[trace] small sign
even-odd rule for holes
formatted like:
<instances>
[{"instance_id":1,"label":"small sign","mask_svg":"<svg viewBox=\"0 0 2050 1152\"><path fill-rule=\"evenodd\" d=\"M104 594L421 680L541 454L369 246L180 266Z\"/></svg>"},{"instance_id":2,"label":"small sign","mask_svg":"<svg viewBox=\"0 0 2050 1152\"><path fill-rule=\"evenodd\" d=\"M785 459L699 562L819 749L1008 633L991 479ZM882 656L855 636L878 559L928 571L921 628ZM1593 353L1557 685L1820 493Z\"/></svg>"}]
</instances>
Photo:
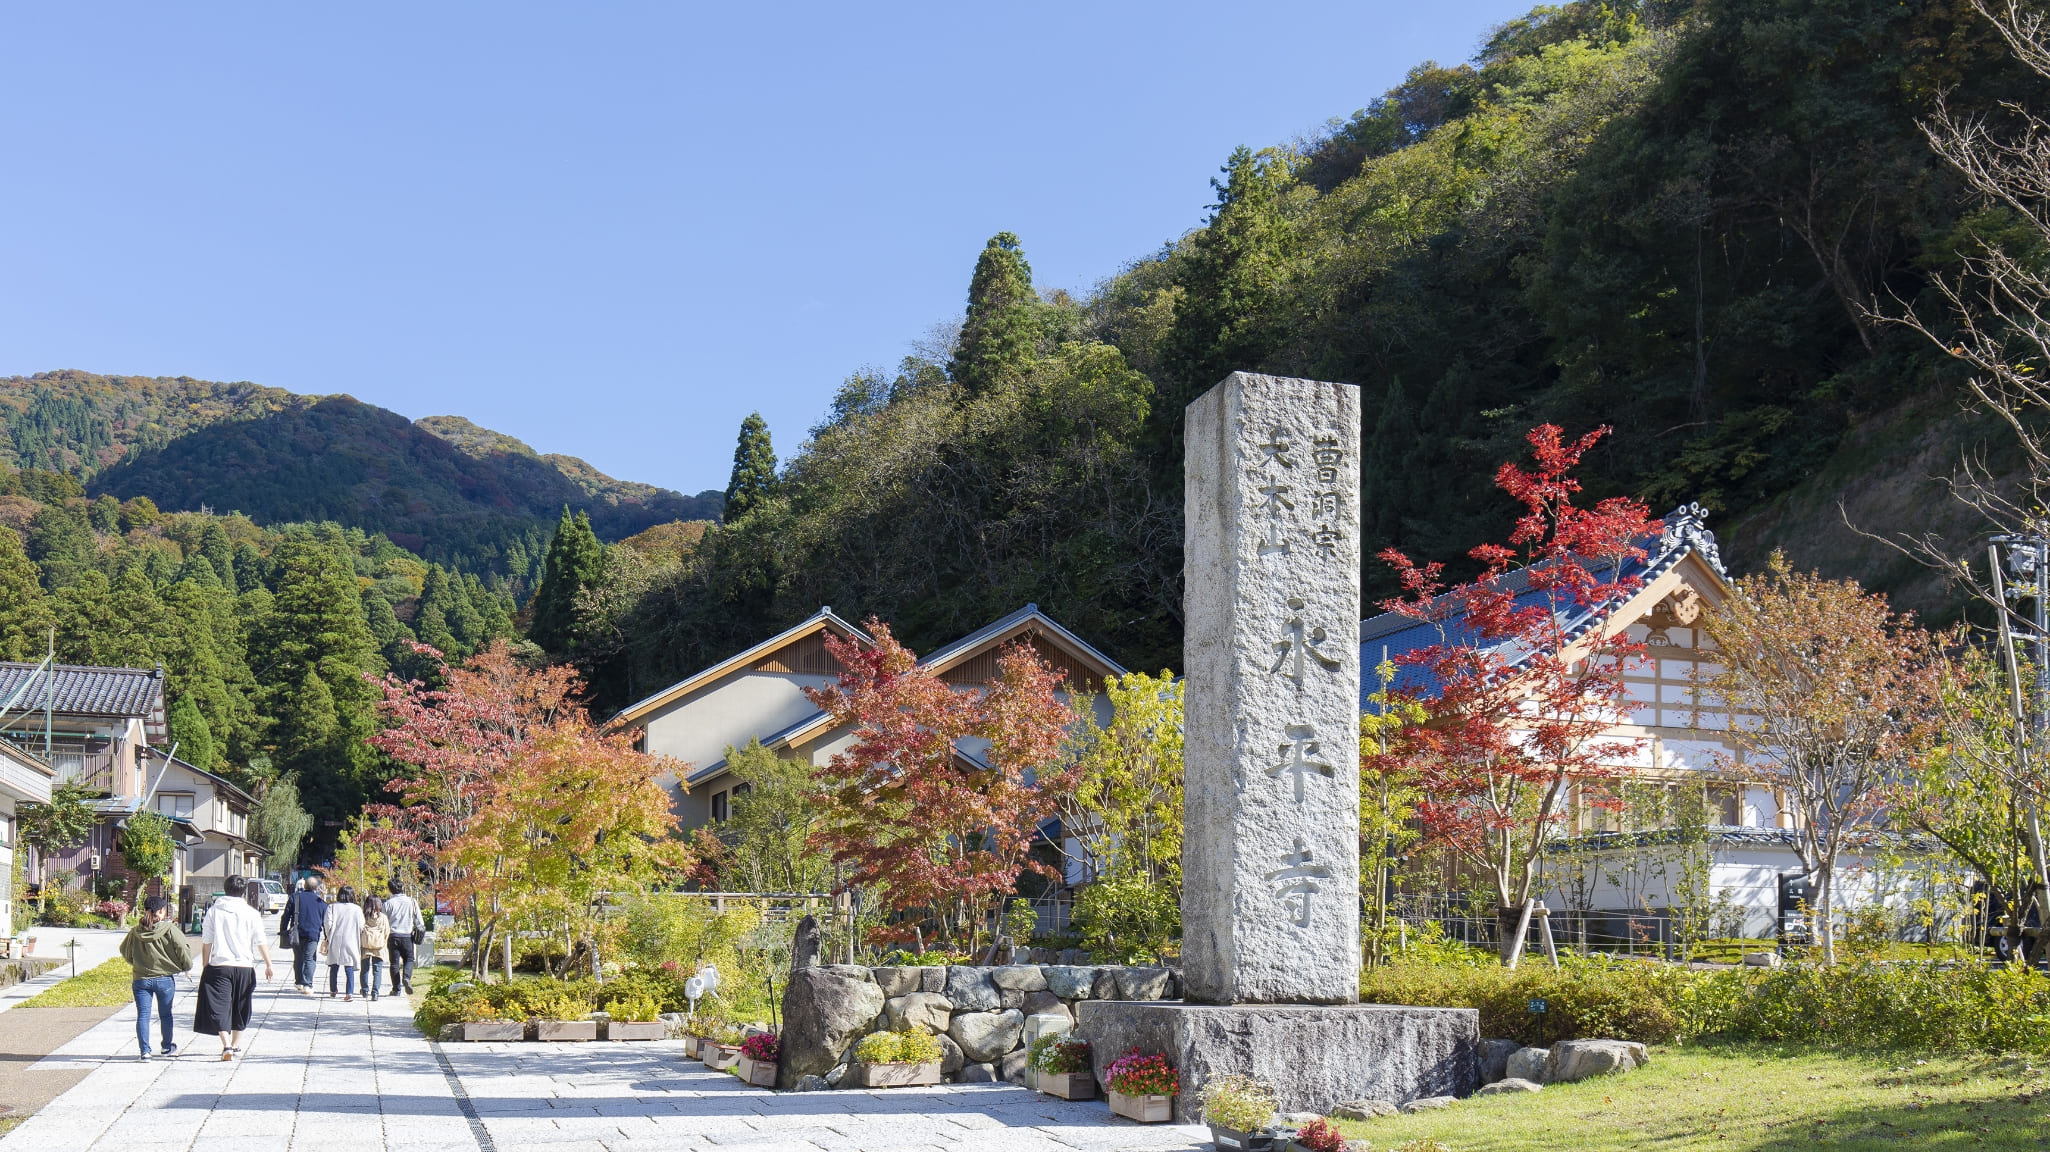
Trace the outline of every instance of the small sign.
<instances>
[{"instance_id":1,"label":"small sign","mask_svg":"<svg viewBox=\"0 0 2050 1152\"><path fill-rule=\"evenodd\" d=\"M1533 998L1528 1001L1528 1010L1534 1014L1544 1014L1547 1010L1547 1001L1542 998Z\"/></svg>"}]
</instances>

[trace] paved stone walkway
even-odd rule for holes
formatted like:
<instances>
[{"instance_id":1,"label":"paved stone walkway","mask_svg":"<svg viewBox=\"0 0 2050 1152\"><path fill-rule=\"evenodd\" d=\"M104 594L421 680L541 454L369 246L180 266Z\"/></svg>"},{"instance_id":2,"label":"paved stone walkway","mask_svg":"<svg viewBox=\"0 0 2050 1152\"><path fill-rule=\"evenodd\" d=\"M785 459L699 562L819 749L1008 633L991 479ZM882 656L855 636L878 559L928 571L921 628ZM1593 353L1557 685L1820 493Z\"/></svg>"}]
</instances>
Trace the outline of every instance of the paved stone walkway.
<instances>
[{"instance_id":1,"label":"paved stone walkway","mask_svg":"<svg viewBox=\"0 0 2050 1152\"><path fill-rule=\"evenodd\" d=\"M431 1044L414 1032L403 1000L341 1002L303 997L285 985L261 985L244 1061L219 1063L217 1041L189 1035L192 989L181 987L177 1008L184 1054L174 1061L135 1062L134 1008L120 1010L35 1066L90 1069L86 1078L0 1141L0 1152L165 1152L231 1147L301 1152L509 1152L545 1144L549 1152L707 1152L737 1148L751 1152L1070 1152L1185 1152L1208 1147L1207 1132L1188 1126L1140 1126L1112 1117L1101 1102L1066 1102L1003 1084L862 1092L770 1093L683 1058L680 1042L621 1044Z\"/></svg>"}]
</instances>

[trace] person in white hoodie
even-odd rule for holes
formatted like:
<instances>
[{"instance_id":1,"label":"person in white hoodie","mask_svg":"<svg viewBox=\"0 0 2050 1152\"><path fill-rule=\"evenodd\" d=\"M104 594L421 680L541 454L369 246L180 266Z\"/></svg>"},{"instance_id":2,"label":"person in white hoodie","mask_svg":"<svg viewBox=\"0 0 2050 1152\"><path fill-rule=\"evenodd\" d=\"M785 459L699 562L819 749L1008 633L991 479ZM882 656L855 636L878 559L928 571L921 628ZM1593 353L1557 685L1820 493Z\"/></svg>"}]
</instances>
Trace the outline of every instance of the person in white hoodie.
<instances>
[{"instance_id":1,"label":"person in white hoodie","mask_svg":"<svg viewBox=\"0 0 2050 1152\"><path fill-rule=\"evenodd\" d=\"M352 1001L356 987L356 975L361 962L361 936L364 925L363 913L352 888L344 885L338 894L336 901L328 906L319 949L329 967L330 998L336 996L342 975L346 972L346 983L341 994L345 1002Z\"/></svg>"}]
</instances>

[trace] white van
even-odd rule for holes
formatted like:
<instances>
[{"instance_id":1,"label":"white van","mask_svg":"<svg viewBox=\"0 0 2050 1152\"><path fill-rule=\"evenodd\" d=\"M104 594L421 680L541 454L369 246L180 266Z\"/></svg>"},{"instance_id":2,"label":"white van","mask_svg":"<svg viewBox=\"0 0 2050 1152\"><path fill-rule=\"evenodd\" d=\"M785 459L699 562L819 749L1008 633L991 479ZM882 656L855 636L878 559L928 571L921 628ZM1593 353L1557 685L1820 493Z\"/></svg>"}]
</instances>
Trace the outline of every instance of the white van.
<instances>
[{"instance_id":1,"label":"white van","mask_svg":"<svg viewBox=\"0 0 2050 1152\"><path fill-rule=\"evenodd\" d=\"M265 878L257 882L261 887L261 899L257 906L262 913L280 912L289 901L289 892L280 880Z\"/></svg>"}]
</instances>

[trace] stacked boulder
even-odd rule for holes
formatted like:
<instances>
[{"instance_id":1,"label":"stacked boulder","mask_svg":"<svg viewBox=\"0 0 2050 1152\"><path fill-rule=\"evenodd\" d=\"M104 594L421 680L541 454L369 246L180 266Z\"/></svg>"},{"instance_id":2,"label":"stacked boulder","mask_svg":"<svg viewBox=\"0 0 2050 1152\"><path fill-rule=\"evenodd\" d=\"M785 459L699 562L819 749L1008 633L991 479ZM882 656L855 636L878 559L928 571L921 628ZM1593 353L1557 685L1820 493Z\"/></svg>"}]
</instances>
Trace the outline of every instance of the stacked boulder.
<instances>
[{"instance_id":1,"label":"stacked boulder","mask_svg":"<svg viewBox=\"0 0 2050 1152\"><path fill-rule=\"evenodd\" d=\"M788 1089L836 1088L846 1073L853 1044L868 1033L916 1028L937 1035L943 1050L942 1075L947 1082L1023 1082L1030 1032L1065 1031L1074 1025L1076 1003L1083 1000L1166 1000L1180 997L1179 978L1171 969L1117 966L1016 964L992 967L862 967L842 964L794 970L783 1004L783 1037L777 1087Z\"/></svg>"}]
</instances>

